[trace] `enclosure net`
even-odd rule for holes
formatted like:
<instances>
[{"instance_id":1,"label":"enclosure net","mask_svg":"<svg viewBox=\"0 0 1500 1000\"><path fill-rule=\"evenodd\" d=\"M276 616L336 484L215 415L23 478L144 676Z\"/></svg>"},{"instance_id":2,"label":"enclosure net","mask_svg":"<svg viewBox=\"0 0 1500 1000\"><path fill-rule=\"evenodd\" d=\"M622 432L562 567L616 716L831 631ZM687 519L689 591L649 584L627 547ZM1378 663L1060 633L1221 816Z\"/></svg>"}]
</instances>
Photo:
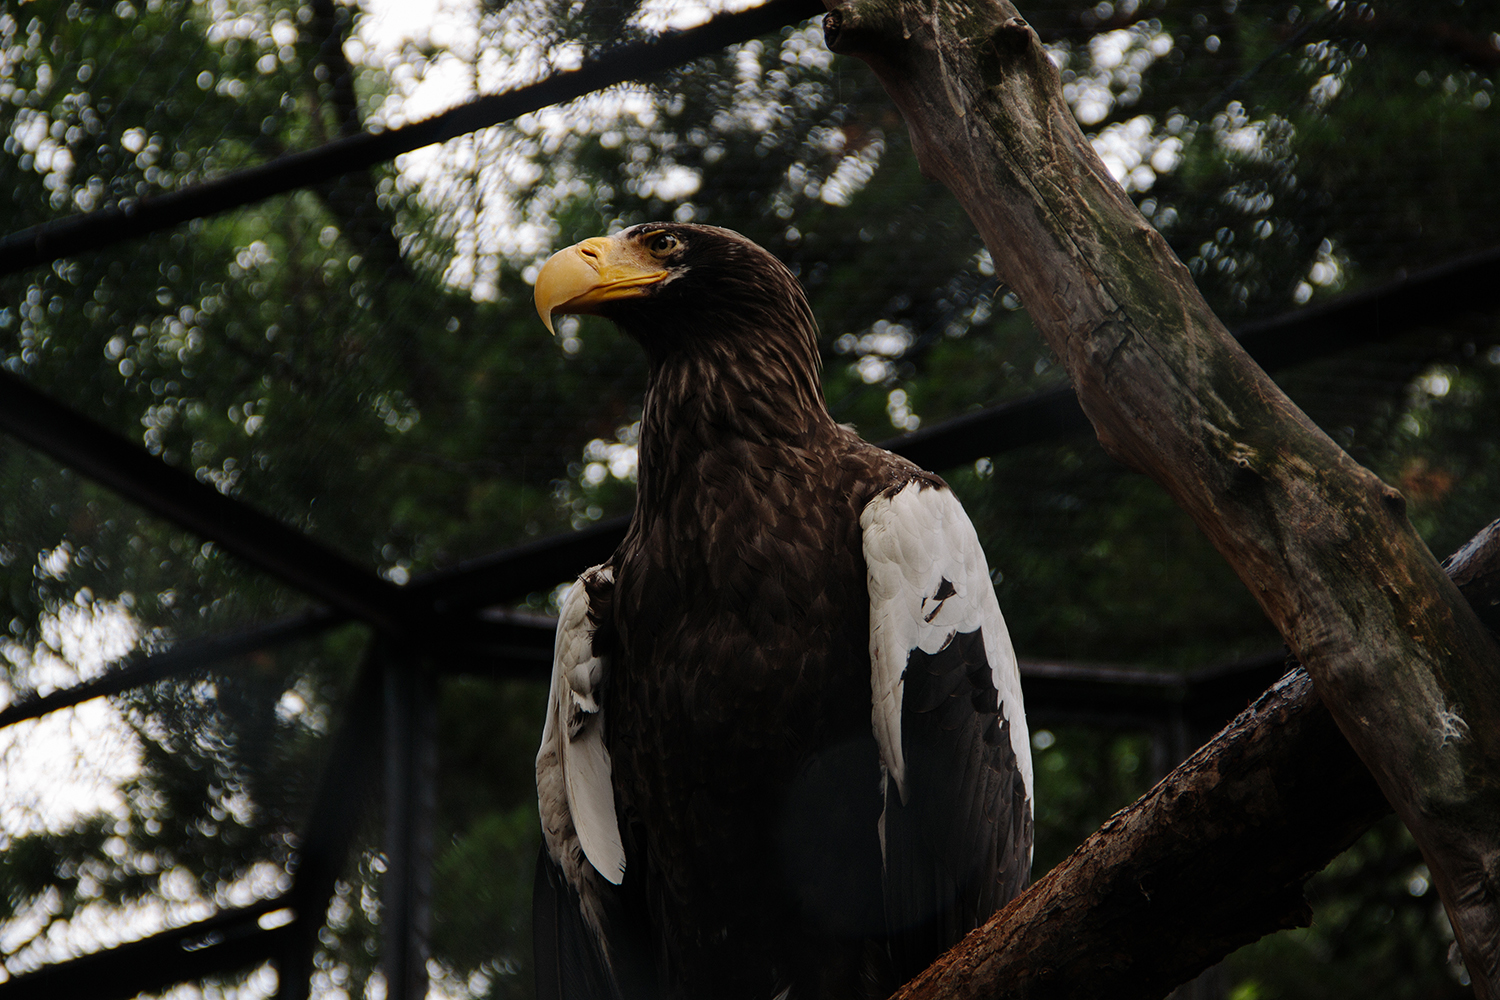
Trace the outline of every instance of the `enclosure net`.
<instances>
[{"instance_id":1,"label":"enclosure net","mask_svg":"<svg viewBox=\"0 0 1500 1000\"><path fill-rule=\"evenodd\" d=\"M1063 374L950 194L922 178L898 114L863 65L831 56L813 19L678 67L316 183L0 276L0 358L9 373L134 447L399 587L482 556L600 524L631 509L645 359L605 323L565 318L549 340L529 304L537 266L557 246L649 219L693 220L736 228L779 255L805 283L821 326L826 396L835 415L878 441L1066 383ZM1061 69L1067 98L1105 163L1171 244L1230 328L1389 284L1500 244L1494 91L1500 28L1477 3L1037 3L1024 10ZM717 11L672 0L622 5L525 0L437 3L415 22L407 5L319 0L122 0L116 6L38 1L0 11L0 215L5 233L152 198L365 131L396 128L479 94L502 92ZM354 680L379 637L337 615L293 642L248 651L0 730L0 976L10 977L286 893ZM1026 657L1185 670L1276 649L1279 639L1222 561L1155 484L1114 464L1087 433L1024 448L981 442L947 476L979 525L1018 650ZM0 438L0 648L11 707L194 643L324 612L327 604L248 554L238 555L14 438ZM1492 279L1433 307L1434 321L1371 329L1364 345L1276 374L1293 398L1348 451L1405 492L1415 524L1442 557L1500 513L1500 340ZM529 867L537 840L531 759L545 690L533 680L453 677L439 688L429 972L445 997L529 995ZM1111 726L1041 730L1038 874L1147 783L1151 734ZM1330 876L1330 895L1375 891L1409 928L1410 953L1318 959L1333 977L1356 965L1445 991L1459 984L1412 846L1385 829L1349 864L1381 871L1365 886ZM377 818L366 818L320 922L311 972L314 996L364 996L376 981L383 855ZM266 995L276 974L255 964L212 971L196 989ZM547 614L571 570L521 581L506 606ZM438 674L482 671L438 647L407 634L402 655ZM1278 983L1273 944L1234 967L1240 982Z\"/></svg>"}]
</instances>

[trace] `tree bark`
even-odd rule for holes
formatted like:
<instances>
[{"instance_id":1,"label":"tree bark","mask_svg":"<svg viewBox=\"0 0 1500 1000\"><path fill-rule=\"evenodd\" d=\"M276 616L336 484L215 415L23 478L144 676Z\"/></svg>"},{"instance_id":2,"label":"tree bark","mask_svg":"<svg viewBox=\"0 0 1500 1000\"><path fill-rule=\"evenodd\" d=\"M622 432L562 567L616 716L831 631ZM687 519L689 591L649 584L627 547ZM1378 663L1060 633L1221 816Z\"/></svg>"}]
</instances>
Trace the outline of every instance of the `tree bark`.
<instances>
[{"instance_id":1,"label":"tree bark","mask_svg":"<svg viewBox=\"0 0 1500 1000\"><path fill-rule=\"evenodd\" d=\"M1490 524L1444 562L1443 567L1480 619L1492 632L1500 636L1500 519Z\"/></svg>"},{"instance_id":2,"label":"tree bark","mask_svg":"<svg viewBox=\"0 0 1500 1000\"><path fill-rule=\"evenodd\" d=\"M1304 883L1391 808L1337 729L1304 670L1292 672L1134 804L1114 815L1067 859L895 995L895 1000L977 1000L981 998L1157 1000L1239 947L1274 931L1309 924L1312 914L1304 898Z\"/></svg>"},{"instance_id":3,"label":"tree bark","mask_svg":"<svg viewBox=\"0 0 1500 1000\"><path fill-rule=\"evenodd\" d=\"M1500 996L1500 650L1409 524L1402 495L1354 462L1300 412L1226 333L1162 238L1147 224L1096 156L1062 97L1059 74L1026 21L1005 0L952 0L938 5L898 0L826 0L828 45L869 62L906 119L923 172L948 184L977 225L994 259L997 276L1017 293L1069 374L1102 445L1119 460L1154 477L1189 513L1244 581L1310 674L1331 716L1419 844L1439 890L1480 998Z\"/></svg>"},{"instance_id":4,"label":"tree bark","mask_svg":"<svg viewBox=\"0 0 1500 1000\"><path fill-rule=\"evenodd\" d=\"M1391 809L1368 771L1343 738L1304 670L1296 668L1134 804L1116 814L1067 859L895 995L894 1000L961 1000L993 998L1156 1000L1240 947L1276 930L1305 925L1311 916L1303 895L1306 881ZM1500 594L1500 526L1497 520L1444 563L1477 610Z\"/></svg>"}]
</instances>

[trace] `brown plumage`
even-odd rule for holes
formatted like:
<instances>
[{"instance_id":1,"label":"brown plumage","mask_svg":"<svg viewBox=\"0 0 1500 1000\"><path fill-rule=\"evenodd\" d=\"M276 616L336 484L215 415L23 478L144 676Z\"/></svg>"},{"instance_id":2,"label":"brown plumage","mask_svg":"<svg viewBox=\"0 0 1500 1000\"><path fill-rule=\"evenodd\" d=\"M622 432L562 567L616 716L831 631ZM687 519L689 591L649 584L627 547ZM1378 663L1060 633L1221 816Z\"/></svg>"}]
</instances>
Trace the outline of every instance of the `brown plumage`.
<instances>
[{"instance_id":1,"label":"brown plumage","mask_svg":"<svg viewBox=\"0 0 1500 1000\"><path fill-rule=\"evenodd\" d=\"M548 836L538 880L538 977L544 996L747 998L881 997L924 965L1025 884L1030 842L1029 757L1021 768L1015 755L1025 740L1017 690L1007 718L989 661L1010 655L998 614L965 613L947 576L909 596L926 608L969 614L926 653L902 649L896 670L920 664L932 682L909 678L885 711L872 696L870 525L900 498L921 513L946 489L941 480L860 439L829 416L819 386L816 328L800 286L777 260L737 234L708 227L658 223L561 252L566 279L538 278L539 310L603 313L643 346L651 362L640 440L638 501L627 537L612 559L577 591L591 629L589 678L571 683L561 634L554 711L539 757L539 786ZM583 797L613 807L618 844L588 849L568 837ZM607 749L608 779L576 780L561 799L547 782L588 739ZM901 602L905 569L895 565L896 597L874 603L877 618ZM903 761L880 739L882 710L905 752ZM579 823L610 839L609 819Z\"/></svg>"}]
</instances>

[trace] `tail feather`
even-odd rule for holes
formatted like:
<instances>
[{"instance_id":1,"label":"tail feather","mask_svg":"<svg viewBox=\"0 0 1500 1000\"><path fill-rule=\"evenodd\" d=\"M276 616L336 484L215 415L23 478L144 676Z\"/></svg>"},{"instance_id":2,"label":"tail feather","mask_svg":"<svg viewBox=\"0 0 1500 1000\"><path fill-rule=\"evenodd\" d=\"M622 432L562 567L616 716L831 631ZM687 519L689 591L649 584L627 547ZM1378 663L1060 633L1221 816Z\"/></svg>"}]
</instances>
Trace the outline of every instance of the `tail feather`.
<instances>
[{"instance_id":1,"label":"tail feather","mask_svg":"<svg viewBox=\"0 0 1500 1000\"><path fill-rule=\"evenodd\" d=\"M584 921L577 892L568 885L562 871L543 848L537 861L533 898L533 928L535 974L538 1000L625 1000L591 931Z\"/></svg>"}]
</instances>

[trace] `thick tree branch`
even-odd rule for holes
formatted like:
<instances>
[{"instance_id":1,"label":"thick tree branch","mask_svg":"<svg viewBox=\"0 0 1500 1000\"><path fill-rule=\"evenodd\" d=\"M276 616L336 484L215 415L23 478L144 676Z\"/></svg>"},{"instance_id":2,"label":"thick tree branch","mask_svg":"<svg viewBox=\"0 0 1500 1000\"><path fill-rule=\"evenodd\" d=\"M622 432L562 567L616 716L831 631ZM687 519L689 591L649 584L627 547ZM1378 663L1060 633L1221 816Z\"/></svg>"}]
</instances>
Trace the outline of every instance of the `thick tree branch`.
<instances>
[{"instance_id":1,"label":"thick tree branch","mask_svg":"<svg viewBox=\"0 0 1500 1000\"><path fill-rule=\"evenodd\" d=\"M1279 929L1307 924L1310 914L1303 893L1306 882L1391 808L1334 723L1305 672L1298 667L1140 799L1114 816L1073 854L897 994L895 1000L961 1000L989 998L1156 1000L1241 946ZM1500 527L1497 520L1445 563L1476 609L1500 593Z\"/></svg>"},{"instance_id":2,"label":"thick tree branch","mask_svg":"<svg viewBox=\"0 0 1500 1000\"><path fill-rule=\"evenodd\" d=\"M1311 914L1303 894L1305 882L1391 809L1321 704L1306 673L1298 669L1276 684L1249 709L1135 803L1111 818L1067 859L904 988L892 1000L992 1000L996 998L1157 1000L1239 947L1277 930L1309 924Z\"/></svg>"},{"instance_id":3,"label":"thick tree branch","mask_svg":"<svg viewBox=\"0 0 1500 1000\"><path fill-rule=\"evenodd\" d=\"M1401 495L1354 462L1295 407L1227 334L1163 239L1144 221L1084 138L1062 96L1058 73L1026 21L1005 0L827 0L829 48L867 60L902 111L924 172L946 183L969 212L991 251L999 279L1015 290L1067 370L1101 442L1112 455L1158 480L1194 519L1248 586L1309 672L1337 725L1421 846L1481 998L1500 997L1500 672L1497 646L1410 526Z\"/></svg>"}]
</instances>

